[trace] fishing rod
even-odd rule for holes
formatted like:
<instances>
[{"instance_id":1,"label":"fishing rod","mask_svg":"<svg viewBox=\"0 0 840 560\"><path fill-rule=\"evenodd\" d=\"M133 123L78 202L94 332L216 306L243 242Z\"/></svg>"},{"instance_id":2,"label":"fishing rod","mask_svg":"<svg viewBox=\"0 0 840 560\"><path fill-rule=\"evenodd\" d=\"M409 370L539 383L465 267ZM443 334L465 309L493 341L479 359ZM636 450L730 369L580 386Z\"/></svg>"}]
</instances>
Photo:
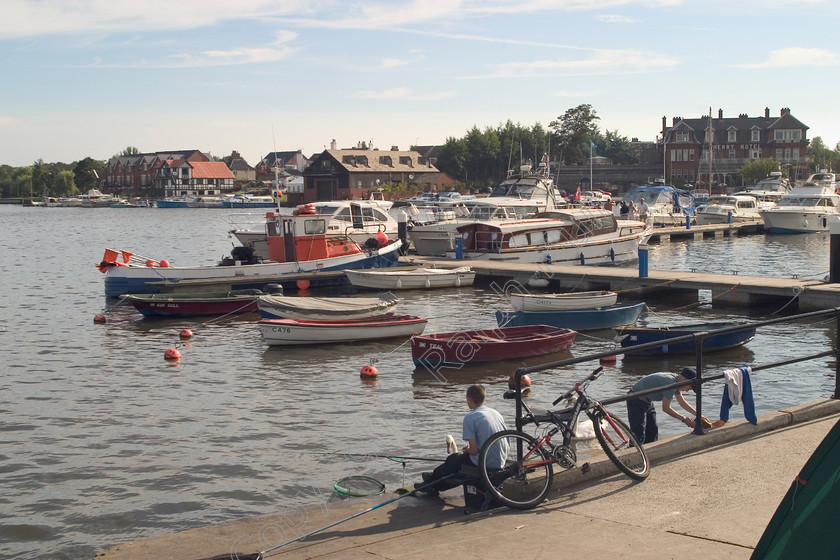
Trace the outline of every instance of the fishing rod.
<instances>
[{"instance_id":1,"label":"fishing rod","mask_svg":"<svg viewBox=\"0 0 840 560\"><path fill-rule=\"evenodd\" d=\"M340 455L352 457L384 458L395 461L402 462L412 460L418 461L437 462L439 463L445 460L440 458L418 457L413 457L394 455L373 454L363 453L357 453L335 452L336 455Z\"/></svg>"}]
</instances>

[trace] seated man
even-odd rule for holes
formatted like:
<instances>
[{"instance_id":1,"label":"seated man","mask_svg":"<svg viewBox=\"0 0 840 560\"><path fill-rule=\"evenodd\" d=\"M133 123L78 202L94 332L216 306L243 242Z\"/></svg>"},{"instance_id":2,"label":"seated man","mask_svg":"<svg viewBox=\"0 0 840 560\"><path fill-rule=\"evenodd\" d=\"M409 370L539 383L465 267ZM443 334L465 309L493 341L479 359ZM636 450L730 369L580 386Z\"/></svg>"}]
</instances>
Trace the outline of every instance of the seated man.
<instances>
[{"instance_id":1,"label":"seated man","mask_svg":"<svg viewBox=\"0 0 840 560\"><path fill-rule=\"evenodd\" d=\"M487 391L481 384L473 384L466 390L466 402L470 410L463 419L463 439L467 441L462 453L454 453L449 455L444 463L435 468L431 473L426 472L422 473L423 482L414 484L415 489L434 496L440 491L454 488L460 484L440 479L458 473L463 465L478 466L478 455L484 442L494 434L507 429L501 414L494 409L484 406ZM502 457L495 462L501 465Z\"/></svg>"}]
</instances>

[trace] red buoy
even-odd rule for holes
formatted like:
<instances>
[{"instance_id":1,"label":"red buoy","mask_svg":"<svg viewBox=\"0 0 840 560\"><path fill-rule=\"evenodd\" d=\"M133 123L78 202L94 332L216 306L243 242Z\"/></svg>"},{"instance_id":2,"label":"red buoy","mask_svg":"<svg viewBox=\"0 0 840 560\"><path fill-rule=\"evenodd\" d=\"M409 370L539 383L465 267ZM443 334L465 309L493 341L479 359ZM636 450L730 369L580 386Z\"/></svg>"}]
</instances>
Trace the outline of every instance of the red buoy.
<instances>
[{"instance_id":1,"label":"red buoy","mask_svg":"<svg viewBox=\"0 0 840 560\"><path fill-rule=\"evenodd\" d=\"M298 280L296 283L297 289L303 291L308 290L310 284L309 280L303 279L302 280Z\"/></svg>"},{"instance_id":2,"label":"red buoy","mask_svg":"<svg viewBox=\"0 0 840 560\"><path fill-rule=\"evenodd\" d=\"M175 348L170 348L166 350L164 358L167 360L179 360L181 357L180 351Z\"/></svg>"},{"instance_id":3,"label":"red buoy","mask_svg":"<svg viewBox=\"0 0 840 560\"><path fill-rule=\"evenodd\" d=\"M192 337L193 333L190 329L186 328L180 332L180 337L183 339L187 339Z\"/></svg>"},{"instance_id":4,"label":"red buoy","mask_svg":"<svg viewBox=\"0 0 840 560\"><path fill-rule=\"evenodd\" d=\"M521 386L523 389L531 386L531 378L526 374L521 376ZM509 389L515 389L515 376L511 375L509 378Z\"/></svg>"},{"instance_id":5,"label":"red buoy","mask_svg":"<svg viewBox=\"0 0 840 560\"><path fill-rule=\"evenodd\" d=\"M365 378L378 377L378 371L376 367L372 365L366 365L361 369L360 374L361 377Z\"/></svg>"},{"instance_id":6,"label":"red buoy","mask_svg":"<svg viewBox=\"0 0 840 560\"><path fill-rule=\"evenodd\" d=\"M150 259L148 259L145 261L145 265L148 267L154 267L155 265L155 264L154 260Z\"/></svg>"},{"instance_id":7,"label":"red buoy","mask_svg":"<svg viewBox=\"0 0 840 560\"><path fill-rule=\"evenodd\" d=\"M376 236L376 238L381 248L382 247L386 245L387 245L389 240L387 234L383 231L379 231Z\"/></svg>"},{"instance_id":8,"label":"red buoy","mask_svg":"<svg viewBox=\"0 0 840 560\"><path fill-rule=\"evenodd\" d=\"M102 314L96 314L94 318L94 323L99 324L103 324L107 322L106 317Z\"/></svg>"},{"instance_id":9,"label":"red buoy","mask_svg":"<svg viewBox=\"0 0 840 560\"><path fill-rule=\"evenodd\" d=\"M162 259L159 264L160 267L169 267L169 265L168 260L164 259Z\"/></svg>"}]
</instances>

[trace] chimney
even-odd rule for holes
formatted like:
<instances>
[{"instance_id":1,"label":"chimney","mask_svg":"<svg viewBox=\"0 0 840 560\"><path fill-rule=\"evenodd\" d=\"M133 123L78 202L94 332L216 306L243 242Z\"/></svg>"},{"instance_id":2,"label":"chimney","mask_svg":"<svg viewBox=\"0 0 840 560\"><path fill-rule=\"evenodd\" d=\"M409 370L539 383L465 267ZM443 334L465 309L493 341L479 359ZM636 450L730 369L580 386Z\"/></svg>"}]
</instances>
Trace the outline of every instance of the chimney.
<instances>
[{"instance_id":1,"label":"chimney","mask_svg":"<svg viewBox=\"0 0 840 560\"><path fill-rule=\"evenodd\" d=\"M336 150L337 144L335 139L332 139L331 143L330 144L330 149L332 150Z\"/></svg>"},{"instance_id":2,"label":"chimney","mask_svg":"<svg viewBox=\"0 0 840 560\"><path fill-rule=\"evenodd\" d=\"M662 131L664 132L666 130L667 124L666 116L663 116L662 119Z\"/></svg>"},{"instance_id":3,"label":"chimney","mask_svg":"<svg viewBox=\"0 0 840 560\"><path fill-rule=\"evenodd\" d=\"M769 107L765 107L765 119L769 119L770 118L770 114Z\"/></svg>"},{"instance_id":4,"label":"chimney","mask_svg":"<svg viewBox=\"0 0 840 560\"><path fill-rule=\"evenodd\" d=\"M740 113L742 114L739 114L739 119L744 119L748 118L748 114L744 113Z\"/></svg>"},{"instance_id":5,"label":"chimney","mask_svg":"<svg viewBox=\"0 0 840 560\"><path fill-rule=\"evenodd\" d=\"M790 113L790 109L788 108L782 108L780 112L780 116L783 116Z\"/></svg>"},{"instance_id":6,"label":"chimney","mask_svg":"<svg viewBox=\"0 0 840 560\"><path fill-rule=\"evenodd\" d=\"M718 117L720 119L724 118L723 117L723 113L722 109L719 108Z\"/></svg>"},{"instance_id":7,"label":"chimney","mask_svg":"<svg viewBox=\"0 0 840 560\"><path fill-rule=\"evenodd\" d=\"M391 151L399 151L399 147L395 145L392 145L391 147Z\"/></svg>"}]
</instances>

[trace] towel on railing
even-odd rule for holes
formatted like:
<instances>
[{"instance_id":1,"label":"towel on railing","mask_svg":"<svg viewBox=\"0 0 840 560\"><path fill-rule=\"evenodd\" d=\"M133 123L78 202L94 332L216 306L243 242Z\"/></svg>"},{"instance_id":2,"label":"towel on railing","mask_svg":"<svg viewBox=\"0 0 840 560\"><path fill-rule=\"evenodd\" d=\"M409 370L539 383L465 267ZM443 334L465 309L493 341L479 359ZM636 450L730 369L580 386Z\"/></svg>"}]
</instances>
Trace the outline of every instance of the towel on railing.
<instances>
[{"instance_id":1,"label":"towel on railing","mask_svg":"<svg viewBox=\"0 0 840 560\"><path fill-rule=\"evenodd\" d=\"M728 421L729 417L729 411L733 404L743 403L745 418L751 423L757 425L757 420L752 392L750 376L751 370L750 366L743 366L739 368L724 371L724 378L726 382L726 388L723 393L720 415L721 420Z\"/></svg>"}]
</instances>

